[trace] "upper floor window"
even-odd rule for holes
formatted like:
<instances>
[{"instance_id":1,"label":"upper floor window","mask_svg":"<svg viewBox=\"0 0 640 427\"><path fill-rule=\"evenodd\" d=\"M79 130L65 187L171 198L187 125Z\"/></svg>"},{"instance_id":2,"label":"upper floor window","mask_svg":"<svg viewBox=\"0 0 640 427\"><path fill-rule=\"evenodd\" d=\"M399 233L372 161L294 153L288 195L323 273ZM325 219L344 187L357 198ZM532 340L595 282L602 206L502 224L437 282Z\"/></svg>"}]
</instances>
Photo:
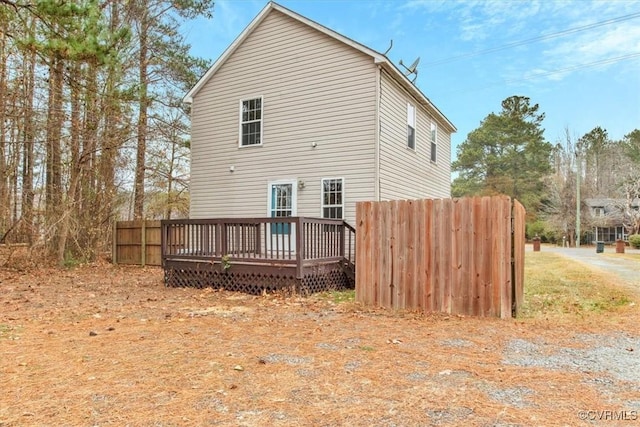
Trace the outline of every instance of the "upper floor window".
<instances>
[{"instance_id":1,"label":"upper floor window","mask_svg":"<svg viewBox=\"0 0 640 427\"><path fill-rule=\"evenodd\" d=\"M431 123L431 161L435 163L437 159L437 126L435 123Z\"/></svg>"},{"instance_id":2,"label":"upper floor window","mask_svg":"<svg viewBox=\"0 0 640 427\"><path fill-rule=\"evenodd\" d=\"M594 217L602 217L605 215L605 211L604 207L594 207L593 210Z\"/></svg>"},{"instance_id":3,"label":"upper floor window","mask_svg":"<svg viewBox=\"0 0 640 427\"><path fill-rule=\"evenodd\" d=\"M240 145L243 146L258 145L262 144L262 118L263 114L262 107L262 97L260 97L241 101L240 110Z\"/></svg>"},{"instance_id":4,"label":"upper floor window","mask_svg":"<svg viewBox=\"0 0 640 427\"><path fill-rule=\"evenodd\" d=\"M322 217L330 219L343 219L344 201L343 193L344 187L342 178L331 178L329 179L322 179Z\"/></svg>"},{"instance_id":5,"label":"upper floor window","mask_svg":"<svg viewBox=\"0 0 640 427\"><path fill-rule=\"evenodd\" d=\"M415 107L408 103L407 106L407 147L415 150L415 138L416 120Z\"/></svg>"}]
</instances>

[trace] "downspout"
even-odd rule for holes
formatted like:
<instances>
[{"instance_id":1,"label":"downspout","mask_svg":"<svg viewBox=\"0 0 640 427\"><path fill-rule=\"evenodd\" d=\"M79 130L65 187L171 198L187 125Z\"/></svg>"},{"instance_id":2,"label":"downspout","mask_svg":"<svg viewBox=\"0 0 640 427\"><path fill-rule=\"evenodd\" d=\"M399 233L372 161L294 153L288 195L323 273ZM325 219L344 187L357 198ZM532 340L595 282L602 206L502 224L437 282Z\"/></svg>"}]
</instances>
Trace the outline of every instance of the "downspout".
<instances>
[{"instance_id":1,"label":"downspout","mask_svg":"<svg viewBox=\"0 0 640 427\"><path fill-rule=\"evenodd\" d=\"M381 201L380 176L380 145L381 123L380 116L381 94L381 66L377 65L376 82L376 96L375 119L375 139L374 144L375 144L374 167L374 201Z\"/></svg>"}]
</instances>

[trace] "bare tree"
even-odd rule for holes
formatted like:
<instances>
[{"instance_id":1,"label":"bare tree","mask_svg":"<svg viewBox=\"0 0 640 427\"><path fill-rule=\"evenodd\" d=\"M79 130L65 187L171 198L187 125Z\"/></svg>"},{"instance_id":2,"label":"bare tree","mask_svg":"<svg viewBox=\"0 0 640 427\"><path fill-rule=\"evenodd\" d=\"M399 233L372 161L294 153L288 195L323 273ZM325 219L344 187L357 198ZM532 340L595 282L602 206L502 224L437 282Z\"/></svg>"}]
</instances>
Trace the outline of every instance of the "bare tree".
<instances>
[{"instance_id":1,"label":"bare tree","mask_svg":"<svg viewBox=\"0 0 640 427\"><path fill-rule=\"evenodd\" d=\"M542 216L551 230L560 238L564 236L570 246L575 246L576 216L577 150L575 139L571 135L569 130L565 127L565 139L554 146L552 154L552 166L553 174L547 177L547 197L542 209Z\"/></svg>"}]
</instances>

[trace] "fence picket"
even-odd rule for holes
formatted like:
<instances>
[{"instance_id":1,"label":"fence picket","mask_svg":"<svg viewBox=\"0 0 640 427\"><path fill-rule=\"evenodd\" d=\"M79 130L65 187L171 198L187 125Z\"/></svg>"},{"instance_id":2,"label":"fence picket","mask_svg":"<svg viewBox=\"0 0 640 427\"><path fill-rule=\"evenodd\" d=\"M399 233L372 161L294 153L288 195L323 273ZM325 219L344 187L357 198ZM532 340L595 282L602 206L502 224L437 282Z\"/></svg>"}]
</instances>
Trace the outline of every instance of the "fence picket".
<instances>
[{"instance_id":1,"label":"fence picket","mask_svg":"<svg viewBox=\"0 0 640 427\"><path fill-rule=\"evenodd\" d=\"M426 246L427 246L421 234L425 228L425 221L424 212L425 200L416 200L416 208L413 216L414 220L413 239L415 250L413 265L415 277L414 282L414 286L415 298L413 306L414 309L419 309L424 306L425 296L425 288L424 284L426 283L425 276L424 251Z\"/></svg>"},{"instance_id":2,"label":"fence picket","mask_svg":"<svg viewBox=\"0 0 640 427\"><path fill-rule=\"evenodd\" d=\"M442 245L444 254L443 255L443 274L442 281L444 290L443 295L443 308L445 312L450 313L452 312L452 280L450 280L449 272L451 271L452 265L452 241L453 219L453 204L451 199L445 199L443 205L443 236L444 244Z\"/></svg>"},{"instance_id":3,"label":"fence picket","mask_svg":"<svg viewBox=\"0 0 640 427\"><path fill-rule=\"evenodd\" d=\"M484 283L481 275L482 271L481 260L482 262L483 240L482 205L482 198L475 196L472 200L472 213L470 237L468 244L471 250L469 259L470 265L469 269L470 278L472 283L471 290L471 313L476 316L483 316L482 299L484 295L483 289Z\"/></svg>"},{"instance_id":4,"label":"fence picket","mask_svg":"<svg viewBox=\"0 0 640 427\"><path fill-rule=\"evenodd\" d=\"M422 242L424 254L424 265L422 268L424 271L422 286L425 290L425 304L422 306L425 311L436 311L435 304L435 266L436 252L434 248L434 217L433 213L434 205L434 200L424 200L424 210L423 215L424 227Z\"/></svg>"},{"instance_id":5,"label":"fence picket","mask_svg":"<svg viewBox=\"0 0 640 427\"><path fill-rule=\"evenodd\" d=\"M380 262L381 273L378 286L378 305L385 307L390 307L392 303L392 294L393 290L392 286L391 263L391 240L392 232L391 227L392 223L390 215L391 211L391 202L381 202L376 204L379 208L380 226L377 230L380 234L377 236L381 243L379 258ZM369 259L369 262L376 262Z\"/></svg>"},{"instance_id":6,"label":"fence picket","mask_svg":"<svg viewBox=\"0 0 640 427\"><path fill-rule=\"evenodd\" d=\"M471 245L473 233L472 214L472 198L464 198L460 200L459 208L461 209L460 216L460 233L461 237L460 256L461 265L459 266L461 279L458 287L461 293L462 303L462 308L463 312L472 314L473 310L472 291L475 287L475 281L471 276L471 263L474 247Z\"/></svg>"},{"instance_id":7,"label":"fence picket","mask_svg":"<svg viewBox=\"0 0 640 427\"><path fill-rule=\"evenodd\" d=\"M511 265L511 256L512 252L511 247L511 214L512 214L510 198L504 197L501 205L501 222L500 235L502 252L499 259L501 271L502 280L500 284L501 301L500 314L500 318L510 318L512 315L512 288Z\"/></svg>"},{"instance_id":8,"label":"fence picket","mask_svg":"<svg viewBox=\"0 0 640 427\"><path fill-rule=\"evenodd\" d=\"M514 260L513 277L514 283L513 288L515 293L514 298L515 303L514 310L517 317L524 301L524 291L523 287L524 283L524 260L525 254L524 250L525 246L525 217L526 213L523 205L518 201L514 199L513 214L514 221L513 240L513 252Z\"/></svg>"},{"instance_id":9,"label":"fence picket","mask_svg":"<svg viewBox=\"0 0 640 427\"><path fill-rule=\"evenodd\" d=\"M382 247L385 243L380 238L380 230L376 230L376 233L371 235L372 242L371 245L371 258L367 261L369 264L371 272L371 282L368 288L369 298L376 306L380 304L381 270L379 263L372 263L370 259L378 259L381 255ZM372 204L372 210L371 215L372 225L380 222L380 206L377 204Z\"/></svg>"},{"instance_id":10,"label":"fence picket","mask_svg":"<svg viewBox=\"0 0 640 427\"><path fill-rule=\"evenodd\" d=\"M356 253L356 277L359 278L356 282L356 296L358 300L368 305L375 305L377 301L372 301L370 287L371 280L367 277L371 266L370 261L364 254L367 252L370 226L373 226L372 222L368 217L368 212L372 207L372 202L363 202L356 204L356 226L359 231L356 236L357 241L356 245L358 249Z\"/></svg>"},{"instance_id":11,"label":"fence picket","mask_svg":"<svg viewBox=\"0 0 640 427\"><path fill-rule=\"evenodd\" d=\"M452 215L452 224L451 253L452 257L451 264L451 310L456 313L464 312L463 283L462 267L463 263L463 244L462 221L463 199L451 199Z\"/></svg>"}]
</instances>

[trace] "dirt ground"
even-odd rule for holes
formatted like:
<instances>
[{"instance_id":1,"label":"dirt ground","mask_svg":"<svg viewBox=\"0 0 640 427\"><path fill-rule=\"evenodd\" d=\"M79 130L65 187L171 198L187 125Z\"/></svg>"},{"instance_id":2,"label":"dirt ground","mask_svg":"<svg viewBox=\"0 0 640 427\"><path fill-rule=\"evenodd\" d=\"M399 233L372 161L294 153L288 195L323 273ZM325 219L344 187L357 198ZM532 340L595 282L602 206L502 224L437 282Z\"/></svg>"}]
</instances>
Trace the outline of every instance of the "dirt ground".
<instances>
[{"instance_id":1,"label":"dirt ground","mask_svg":"<svg viewBox=\"0 0 640 427\"><path fill-rule=\"evenodd\" d=\"M594 315L587 318L504 320L394 312L365 308L351 302L336 303L331 295L309 297L253 296L201 289L164 288L160 269L103 265L93 265L67 271L41 269L32 272L0 271L0 426L204 426L208 425L285 426L427 426L640 425L640 315L637 303L613 315Z\"/></svg>"}]
</instances>

